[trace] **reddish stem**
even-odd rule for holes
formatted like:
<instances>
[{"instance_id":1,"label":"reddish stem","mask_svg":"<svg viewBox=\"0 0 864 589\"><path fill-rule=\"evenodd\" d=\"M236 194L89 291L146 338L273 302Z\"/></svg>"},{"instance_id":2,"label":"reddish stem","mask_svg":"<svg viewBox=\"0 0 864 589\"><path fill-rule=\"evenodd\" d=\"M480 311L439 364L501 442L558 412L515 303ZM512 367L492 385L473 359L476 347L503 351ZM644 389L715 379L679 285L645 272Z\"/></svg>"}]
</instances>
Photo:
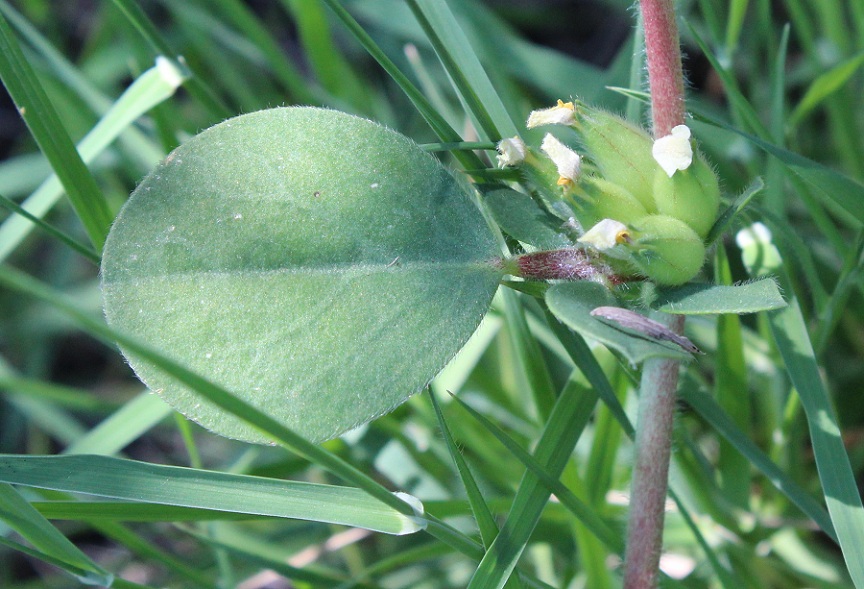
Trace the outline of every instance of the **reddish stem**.
<instances>
[{"instance_id":1,"label":"reddish stem","mask_svg":"<svg viewBox=\"0 0 864 589\"><path fill-rule=\"evenodd\" d=\"M685 123L685 108L683 74L677 24L675 18L673 0L640 0L644 31L648 74L652 106L653 131L656 138L668 135L673 127Z\"/></svg>"},{"instance_id":2,"label":"reddish stem","mask_svg":"<svg viewBox=\"0 0 864 589\"><path fill-rule=\"evenodd\" d=\"M625 561L624 589L655 589L658 583L669 466L679 366L677 361L654 358L645 361L640 384L640 393ZM668 135L674 126L685 123L684 87L679 42L673 0L640 0L644 29L649 82L652 104L653 133L656 139ZM665 320L670 328L678 334L683 332L684 316L658 314L657 319Z\"/></svg>"}]
</instances>

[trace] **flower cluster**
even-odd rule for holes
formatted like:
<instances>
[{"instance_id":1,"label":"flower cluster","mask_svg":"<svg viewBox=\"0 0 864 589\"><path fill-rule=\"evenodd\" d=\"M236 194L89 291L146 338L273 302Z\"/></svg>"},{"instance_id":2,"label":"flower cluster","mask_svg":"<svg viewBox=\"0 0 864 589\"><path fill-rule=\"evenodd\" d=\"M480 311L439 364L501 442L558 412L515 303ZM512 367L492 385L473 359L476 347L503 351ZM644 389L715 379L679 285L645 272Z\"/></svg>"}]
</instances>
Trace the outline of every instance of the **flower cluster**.
<instances>
[{"instance_id":1,"label":"flower cluster","mask_svg":"<svg viewBox=\"0 0 864 589\"><path fill-rule=\"evenodd\" d=\"M555 106L531 112L526 127L565 126L577 132L585 152L580 154L551 132L544 136L538 154L517 137L500 141L498 162L501 167L514 166L524 171L530 185L546 196L540 199L559 216L563 204L581 226L589 228L578 240L579 245L601 254L624 273L643 276L660 284L681 284L693 278L702 266L705 255L704 240L717 217L721 192L714 171L701 154L695 151L689 127L682 125L675 127L668 136L654 140L642 129L613 114L581 104L559 101Z\"/></svg>"}]
</instances>

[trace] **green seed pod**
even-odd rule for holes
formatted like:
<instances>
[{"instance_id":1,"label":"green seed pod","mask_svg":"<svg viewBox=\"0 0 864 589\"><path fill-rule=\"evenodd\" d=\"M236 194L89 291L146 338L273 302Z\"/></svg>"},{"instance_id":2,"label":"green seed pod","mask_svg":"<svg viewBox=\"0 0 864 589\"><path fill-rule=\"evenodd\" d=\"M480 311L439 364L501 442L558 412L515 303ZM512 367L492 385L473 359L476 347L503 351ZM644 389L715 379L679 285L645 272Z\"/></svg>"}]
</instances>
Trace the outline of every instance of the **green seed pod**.
<instances>
[{"instance_id":1,"label":"green seed pod","mask_svg":"<svg viewBox=\"0 0 864 589\"><path fill-rule=\"evenodd\" d=\"M713 170L701 154L695 154L692 164L685 170L677 170L670 179L664 170L658 168L654 176L653 189L658 212L682 220L688 225L702 238L706 236L716 220L720 199L720 193L718 180Z\"/></svg>"},{"instance_id":2,"label":"green seed pod","mask_svg":"<svg viewBox=\"0 0 864 589\"><path fill-rule=\"evenodd\" d=\"M653 140L644 130L611 113L579 104L577 111L577 126L586 148L605 179L624 188L636 198L650 214L657 211L652 194L652 188L655 172L659 167L652 155Z\"/></svg>"},{"instance_id":3,"label":"green seed pod","mask_svg":"<svg viewBox=\"0 0 864 589\"><path fill-rule=\"evenodd\" d=\"M583 178L574 189L574 193L579 200L584 200L583 213L579 218L585 228L591 227L603 219L611 219L627 224L645 216L649 213L637 198L622 186L601 178L591 176Z\"/></svg>"},{"instance_id":4,"label":"green seed pod","mask_svg":"<svg viewBox=\"0 0 864 589\"><path fill-rule=\"evenodd\" d=\"M633 251L633 262L644 275L658 284L669 285L683 284L696 276L705 260L705 248L701 238L684 221L665 215L648 215L631 224L630 246Z\"/></svg>"}]
</instances>

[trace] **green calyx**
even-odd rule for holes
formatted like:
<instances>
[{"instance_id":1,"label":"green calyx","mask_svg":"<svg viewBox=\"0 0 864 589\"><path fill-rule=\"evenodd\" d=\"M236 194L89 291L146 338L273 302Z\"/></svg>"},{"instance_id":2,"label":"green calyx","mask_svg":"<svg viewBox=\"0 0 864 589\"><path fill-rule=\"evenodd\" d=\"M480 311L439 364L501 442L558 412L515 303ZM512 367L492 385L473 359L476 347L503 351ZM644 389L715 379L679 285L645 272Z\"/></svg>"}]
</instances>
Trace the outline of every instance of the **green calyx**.
<instances>
[{"instance_id":1,"label":"green calyx","mask_svg":"<svg viewBox=\"0 0 864 589\"><path fill-rule=\"evenodd\" d=\"M682 221L667 215L648 215L636 221L630 225L632 232L628 246L633 253L631 261L641 273L659 284L670 285L678 285L687 282L696 276L704 261L706 250L701 238L692 228Z\"/></svg>"},{"instance_id":2,"label":"green calyx","mask_svg":"<svg viewBox=\"0 0 864 589\"><path fill-rule=\"evenodd\" d=\"M584 105L559 102L559 106L539 112L544 116L532 117L529 122L543 119L541 124L567 124L579 132L586 160L582 165L582 175L571 183L558 181L552 168L527 160L523 169L534 168L534 173L526 173L526 179L533 180L538 193L545 195L544 202L553 194L571 205L574 216L587 231L606 218L625 224L631 234L625 249L630 254L627 262L635 272L659 284L674 285L689 281L697 275L705 258L705 239L716 219L720 202L719 182L713 168L695 148L688 128L681 126L674 129L671 135L656 141L643 129L611 113ZM556 120L564 108L571 108L573 117ZM542 160L542 155L536 154L535 160Z\"/></svg>"}]
</instances>

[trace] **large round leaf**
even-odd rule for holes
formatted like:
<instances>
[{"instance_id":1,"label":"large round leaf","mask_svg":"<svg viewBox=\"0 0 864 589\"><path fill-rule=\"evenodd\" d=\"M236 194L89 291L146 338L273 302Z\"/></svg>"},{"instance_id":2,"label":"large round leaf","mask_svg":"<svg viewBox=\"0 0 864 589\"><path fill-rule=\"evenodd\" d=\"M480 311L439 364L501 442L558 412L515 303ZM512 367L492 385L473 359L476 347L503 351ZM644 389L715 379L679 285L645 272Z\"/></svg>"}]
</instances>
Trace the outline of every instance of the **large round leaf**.
<instances>
[{"instance_id":1,"label":"large round leaf","mask_svg":"<svg viewBox=\"0 0 864 589\"><path fill-rule=\"evenodd\" d=\"M104 248L102 282L107 320L223 386L311 440L325 440L389 411L425 386L469 338L488 308L501 274L493 263L497 247L484 219L468 195L436 160L404 136L366 120L329 110L296 107L256 112L220 123L179 147L142 182L118 216ZM139 378L182 413L221 435L252 441L265 442L255 430L202 399L157 368L126 353Z\"/></svg>"}]
</instances>

